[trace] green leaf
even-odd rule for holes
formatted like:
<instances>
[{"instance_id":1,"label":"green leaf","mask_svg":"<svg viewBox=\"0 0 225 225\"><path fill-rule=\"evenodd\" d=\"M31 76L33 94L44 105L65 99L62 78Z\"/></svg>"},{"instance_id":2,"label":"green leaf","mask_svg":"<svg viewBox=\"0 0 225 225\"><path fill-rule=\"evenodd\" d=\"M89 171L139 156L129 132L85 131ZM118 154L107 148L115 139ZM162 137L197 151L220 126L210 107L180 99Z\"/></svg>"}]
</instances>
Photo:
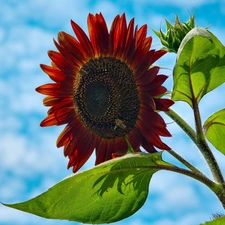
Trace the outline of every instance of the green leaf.
<instances>
[{"instance_id":1,"label":"green leaf","mask_svg":"<svg viewBox=\"0 0 225 225\"><path fill-rule=\"evenodd\" d=\"M225 109L223 109L215 113L206 120L203 127L207 138L213 145L214 147L224 154L225 154L225 147L224 143L225 135Z\"/></svg>"},{"instance_id":2,"label":"green leaf","mask_svg":"<svg viewBox=\"0 0 225 225\"><path fill-rule=\"evenodd\" d=\"M224 225L225 223L225 217L223 216L224 217L220 217L211 221L207 222L203 224L199 224L202 225Z\"/></svg>"},{"instance_id":3,"label":"green leaf","mask_svg":"<svg viewBox=\"0 0 225 225\"><path fill-rule=\"evenodd\" d=\"M205 29L201 28L194 28L186 35L181 44L178 50L177 57L177 62L174 69L173 73L174 77L174 85L172 95L172 99L175 101L185 101L192 106L193 100L199 102L203 96L225 82L225 75L223 75L225 72L225 47L221 43L212 33Z\"/></svg>"},{"instance_id":4,"label":"green leaf","mask_svg":"<svg viewBox=\"0 0 225 225\"><path fill-rule=\"evenodd\" d=\"M105 223L109 223L121 220L134 214L144 203L147 197L149 188L149 183L152 176L157 170L157 165L165 165L169 166L171 165L163 161L160 153L151 154L139 153L128 154L122 157L114 159L88 170L76 174L63 180L45 192L35 198L32 199L25 202L14 204L3 204L9 207L17 209L37 215L42 217L54 219L61 219L86 223L96 224Z\"/></svg>"},{"instance_id":5,"label":"green leaf","mask_svg":"<svg viewBox=\"0 0 225 225\"><path fill-rule=\"evenodd\" d=\"M210 41L212 42L212 38L209 31L207 29L201 28L195 27L197 28L194 28L186 34L186 35L182 41L179 47L177 54L177 59L179 59L180 55L180 54L184 48L188 41L189 42L192 38L196 37L201 36L199 37L204 37Z\"/></svg>"}]
</instances>

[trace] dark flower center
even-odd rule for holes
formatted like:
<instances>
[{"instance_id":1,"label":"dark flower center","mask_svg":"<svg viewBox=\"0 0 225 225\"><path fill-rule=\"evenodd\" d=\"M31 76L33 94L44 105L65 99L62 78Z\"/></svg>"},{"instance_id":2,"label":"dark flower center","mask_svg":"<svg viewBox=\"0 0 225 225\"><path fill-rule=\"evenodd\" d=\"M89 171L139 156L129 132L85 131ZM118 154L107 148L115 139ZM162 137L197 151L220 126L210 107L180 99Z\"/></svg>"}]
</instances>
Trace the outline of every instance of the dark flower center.
<instances>
[{"instance_id":1,"label":"dark flower center","mask_svg":"<svg viewBox=\"0 0 225 225\"><path fill-rule=\"evenodd\" d=\"M107 139L126 136L135 125L137 120L140 107L140 104L137 87L134 79L133 72L126 63L118 59L111 57L101 57L99 58L91 59L81 67L80 71L76 76L73 95L75 108L76 112L87 129L99 136Z\"/></svg>"},{"instance_id":2,"label":"dark flower center","mask_svg":"<svg viewBox=\"0 0 225 225\"><path fill-rule=\"evenodd\" d=\"M86 91L84 94L84 100L86 104L86 108L88 113L94 117L99 118L100 118L103 116L110 104L110 100L109 102L110 96L110 91L107 85L104 84L96 81L96 82L91 83L87 86Z\"/></svg>"}]
</instances>

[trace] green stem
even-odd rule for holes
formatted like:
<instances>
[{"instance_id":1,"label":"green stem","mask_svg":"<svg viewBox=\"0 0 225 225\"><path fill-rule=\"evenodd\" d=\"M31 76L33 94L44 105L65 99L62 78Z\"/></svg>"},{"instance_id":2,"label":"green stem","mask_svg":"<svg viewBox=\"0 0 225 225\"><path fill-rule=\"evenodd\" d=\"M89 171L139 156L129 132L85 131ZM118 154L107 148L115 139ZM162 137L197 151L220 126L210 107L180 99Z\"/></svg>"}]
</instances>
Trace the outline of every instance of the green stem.
<instances>
[{"instance_id":1,"label":"green stem","mask_svg":"<svg viewBox=\"0 0 225 225\"><path fill-rule=\"evenodd\" d=\"M125 140L128 146L128 152L130 153L134 153L135 152L130 143L128 139L126 138L128 137L124 137Z\"/></svg>"},{"instance_id":2,"label":"green stem","mask_svg":"<svg viewBox=\"0 0 225 225\"><path fill-rule=\"evenodd\" d=\"M224 210L225 208L225 184L219 184L215 183L207 177L201 173L198 173L188 170L175 166L159 165L156 166L156 170L157 169L165 170L174 172L188 176L196 180L201 182L207 186L214 192L221 202L223 206ZM152 167L151 168L152 170Z\"/></svg>"},{"instance_id":3,"label":"green stem","mask_svg":"<svg viewBox=\"0 0 225 225\"><path fill-rule=\"evenodd\" d=\"M187 122L183 120L176 112L171 109L169 111L165 112L168 116L178 124L184 131L193 141L194 142L196 142L196 134L194 130L188 125L190 124L185 123Z\"/></svg>"},{"instance_id":4,"label":"green stem","mask_svg":"<svg viewBox=\"0 0 225 225\"><path fill-rule=\"evenodd\" d=\"M224 183L224 179L219 166L213 154L206 141L205 136L203 132L202 124L199 109L198 104L195 98L192 102L193 104L194 113L196 130L197 135L196 138L196 142L195 142L201 152L207 163L210 169L212 174L215 181L221 184Z\"/></svg>"},{"instance_id":5,"label":"green stem","mask_svg":"<svg viewBox=\"0 0 225 225\"><path fill-rule=\"evenodd\" d=\"M173 150L167 151L167 152L173 156L179 161L182 163L188 168L192 171L203 175L201 171L200 171L190 163L187 161L181 156L174 151Z\"/></svg>"},{"instance_id":6,"label":"green stem","mask_svg":"<svg viewBox=\"0 0 225 225\"><path fill-rule=\"evenodd\" d=\"M217 184L215 183L207 177L201 173L198 173L185 169L175 166L159 165L157 165L156 168L157 169L165 170L174 172L188 176L194 179L203 183L207 186L212 190L217 189Z\"/></svg>"},{"instance_id":7,"label":"green stem","mask_svg":"<svg viewBox=\"0 0 225 225\"><path fill-rule=\"evenodd\" d=\"M222 174L216 160L209 147L205 139L205 137L203 133L198 105L197 106L193 106L196 125L196 128L197 134L178 114L171 109L167 112L166 113L169 117L175 121L184 131L193 141L197 146L201 152L205 159L209 167L216 182L221 183L225 182L224 181Z\"/></svg>"},{"instance_id":8,"label":"green stem","mask_svg":"<svg viewBox=\"0 0 225 225\"><path fill-rule=\"evenodd\" d=\"M224 209L225 209L225 184L217 184L218 186L219 187L215 189L214 192L220 200L222 204Z\"/></svg>"}]
</instances>

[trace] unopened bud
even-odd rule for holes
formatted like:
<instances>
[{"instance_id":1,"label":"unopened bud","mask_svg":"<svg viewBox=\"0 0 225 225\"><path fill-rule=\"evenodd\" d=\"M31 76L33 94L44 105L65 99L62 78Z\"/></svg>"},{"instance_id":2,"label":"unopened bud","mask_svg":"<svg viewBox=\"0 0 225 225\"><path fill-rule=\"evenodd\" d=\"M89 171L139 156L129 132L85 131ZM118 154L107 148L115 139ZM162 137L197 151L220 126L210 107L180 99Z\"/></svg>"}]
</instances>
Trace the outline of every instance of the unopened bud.
<instances>
[{"instance_id":1,"label":"unopened bud","mask_svg":"<svg viewBox=\"0 0 225 225\"><path fill-rule=\"evenodd\" d=\"M194 16L195 15L191 16L190 17L189 21L185 22L182 22L180 21L178 16L176 14L176 18L174 26L171 24L166 20L166 33L164 33L160 28L160 31L157 31L153 30L155 34L159 37L161 42L164 47L164 49L168 51L169 52L173 52L177 53L177 51L179 47L181 42L188 32L194 28L195 27Z\"/></svg>"}]
</instances>

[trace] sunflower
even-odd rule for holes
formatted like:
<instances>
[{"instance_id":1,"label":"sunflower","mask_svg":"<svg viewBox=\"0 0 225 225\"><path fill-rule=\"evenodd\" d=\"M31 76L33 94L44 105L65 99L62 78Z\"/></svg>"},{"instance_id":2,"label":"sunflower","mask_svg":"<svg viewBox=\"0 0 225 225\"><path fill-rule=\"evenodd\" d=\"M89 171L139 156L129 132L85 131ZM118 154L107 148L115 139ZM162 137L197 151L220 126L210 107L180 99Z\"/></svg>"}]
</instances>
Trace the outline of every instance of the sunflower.
<instances>
[{"instance_id":1,"label":"sunflower","mask_svg":"<svg viewBox=\"0 0 225 225\"><path fill-rule=\"evenodd\" d=\"M64 32L58 33L58 42L54 41L58 51L49 51L48 54L52 62L51 66L41 65L42 69L55 83L45 84L35 89L40 93L48 96L43 101L44 105L50 107L47 117L41 122L41 126L47 126L67 124L57 140L57 147L64 147L64 155L69 157L68 168L73 167L73 172L79 170L89 158L95 149L96 156L96 165L115 157L126 154L128 148L127 139L136 153L140 151L142 146L148 153L156 152L156 148L169 151L169 146L162 142L160 136L171 136L162 117L158 113L158 111L166 111L173 104L172 100L159 98L168 90L162 85L168 76L158 74L160 67L151 65L167 52L163 50L150 50L152 38L147 36L147 24L140 27L134 26L134 18L127 24L125 14L116 16L113 21L109 32L102 13L94 15L89 13L87 21L89 38L77 23L70 21L76 38Z\"/></svg>"}]
</instances>

